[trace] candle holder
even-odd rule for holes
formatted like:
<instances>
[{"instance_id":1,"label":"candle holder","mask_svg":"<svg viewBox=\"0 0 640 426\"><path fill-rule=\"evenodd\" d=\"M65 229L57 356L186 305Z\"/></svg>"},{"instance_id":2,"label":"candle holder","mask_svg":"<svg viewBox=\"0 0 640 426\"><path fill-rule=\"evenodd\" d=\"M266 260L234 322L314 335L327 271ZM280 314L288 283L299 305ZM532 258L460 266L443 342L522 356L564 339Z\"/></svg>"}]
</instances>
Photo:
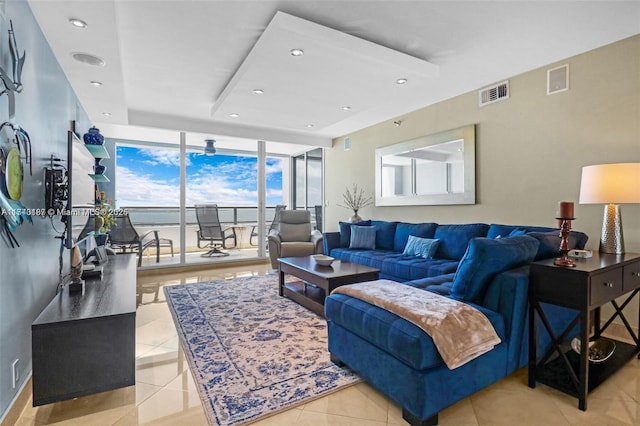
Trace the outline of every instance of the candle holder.
<instances>
[{"instance_id":1,"label":"candle holder","mask_svg":"<svg viewBox=\"0 0 640 426\"><path fill-rule=\"evenodd\" d=\"M574 217L566 218L559 217L557 218L560 222L560 235L561 239L560 246L560 250L561 256L555 259L554 264L558 266L567 267L575 267L576 265L575 261L574 261L568 257L569 248L569 244L568 239L571 228L571 221L575 219Z\"/></svg>"}]
</instances>

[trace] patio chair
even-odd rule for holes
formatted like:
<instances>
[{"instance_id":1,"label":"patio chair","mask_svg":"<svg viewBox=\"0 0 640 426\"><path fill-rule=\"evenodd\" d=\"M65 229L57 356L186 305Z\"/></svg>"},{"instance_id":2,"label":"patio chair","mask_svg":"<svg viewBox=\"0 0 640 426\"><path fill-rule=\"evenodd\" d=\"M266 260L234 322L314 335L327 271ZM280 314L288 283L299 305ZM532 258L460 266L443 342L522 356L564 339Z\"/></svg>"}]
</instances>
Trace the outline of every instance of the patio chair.
<instances>
[{"instance_id":1,"label":"patio chair","mask_svg":"<svg viewBox=\"0 0 640 426\"><path fill-rule=\"evenodd\" d=\"M322 215L322 205L316 205L314 206L315 210L315 215L316 229L321 232L323 232Z\"/></svg>"},{"instance_id":2,"label":"patio chair","mask_svg":"<svg viewBox=\"0 0 640 426\"><path fill-rule=\"evenodd\" d=\"M208 257L216 255L221 256L227 256L230 254L220 250L220 248L227 249L226 240L233 239L234 248L237 244L237 239L236 232L234 227L229 227L223 228L219 219L218 208L217 204L209 204L207 205L196 205L195 208L199 228L197 231L197 242L198 248L210 248L207 252L201 255L203 257ZM201 242L207 242L207 245L201 247Z\"/></svg>"},{"instance_id":3,"label":"patio chair","mask_svg":"<svg viewBox=\"0 0 640 426\"><path fill-rule=\"evenodd\" d=\"M278 228L280 221L280 215L282 211L286 209L286 205L276 205L273 220L268 230L267 229L267 234L272 230ZM258 233L256 231L257 226L253 226L250 237L250 245L257 246L257 242L254 244L253 239L258 237Z\"/></svg>"},{"instance_id":4,"label":"patio chair","mask_svg":"<svg viewBox=\"0 0 640 426\"><path fill-rule=\"evenodd\" d=\"M109 236L109 246L117 253L119 250L121 253L134 252L138 254L138 266L141 266L143 252L148 249L152 248L156 248L156 263L159 263L160 247L169 247L173 257L174 253L172 239L160 238L157 230L150 231L141 236L134 227L128 213L114 215L115 222L110 228L108 232Z\"/></svg>"}]
</instances>

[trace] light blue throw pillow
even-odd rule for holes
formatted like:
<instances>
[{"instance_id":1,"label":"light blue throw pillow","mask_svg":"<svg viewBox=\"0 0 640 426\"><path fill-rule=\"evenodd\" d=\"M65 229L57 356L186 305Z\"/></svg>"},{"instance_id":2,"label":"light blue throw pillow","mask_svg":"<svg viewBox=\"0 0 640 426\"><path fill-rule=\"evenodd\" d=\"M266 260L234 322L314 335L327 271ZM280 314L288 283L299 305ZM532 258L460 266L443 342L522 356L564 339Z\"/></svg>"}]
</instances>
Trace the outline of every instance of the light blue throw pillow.
<instances>
[{"instance_id":1,"label":"light blue throw pillow","mask_svg":"<svg viewBox=\"0 0 640 426\"><path fill-rule=\"evenodd\" d=\"M351 225L351 231L350 242L349 249L375 249L376 227L374 226L365 226Z\"/></svg>"},{"instance_id":2,"label":"light blue throw pillow","mask_svg":"<svg viewBox=\"0 0 640 426\"><path fill-rule=\"evenodd\" d=\"M422 257L427 259L431 259L435 254L437 250L440 240L438 239L433 239L423 238L412 235L410 235L404 250L402 254L408 255L412 255Z\"/></svg>"}]
</instances>

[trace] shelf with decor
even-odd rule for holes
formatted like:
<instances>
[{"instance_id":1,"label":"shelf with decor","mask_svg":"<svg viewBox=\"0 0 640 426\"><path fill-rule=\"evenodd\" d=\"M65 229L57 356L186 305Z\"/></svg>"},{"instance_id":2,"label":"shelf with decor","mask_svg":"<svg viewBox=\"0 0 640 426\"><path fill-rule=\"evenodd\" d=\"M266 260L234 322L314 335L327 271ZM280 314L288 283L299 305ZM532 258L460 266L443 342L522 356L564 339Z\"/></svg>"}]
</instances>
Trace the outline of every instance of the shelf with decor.
<instances>
[{"instance_id":1,"label":"shelf with decor","mask_svg":"<svg viewBox=\"0 0 640 426\"><path fill-rule=\"evenodd\" d=\"M85 143L85 146L95 159L96 158L105 159L109 159L110 157L108 152L104 146L104 145L91 144Z\"/></svg>"},{"instance_id":2,"label":"shelf with decor","mask_svg":"<svg viewBox=\"0 0 640 426\"><path fill-rule=\"evenodd\" d=\"M109 178L103 174L89 174L90 177L96 182L110 182Z\"/></svg>"}]
</instances>

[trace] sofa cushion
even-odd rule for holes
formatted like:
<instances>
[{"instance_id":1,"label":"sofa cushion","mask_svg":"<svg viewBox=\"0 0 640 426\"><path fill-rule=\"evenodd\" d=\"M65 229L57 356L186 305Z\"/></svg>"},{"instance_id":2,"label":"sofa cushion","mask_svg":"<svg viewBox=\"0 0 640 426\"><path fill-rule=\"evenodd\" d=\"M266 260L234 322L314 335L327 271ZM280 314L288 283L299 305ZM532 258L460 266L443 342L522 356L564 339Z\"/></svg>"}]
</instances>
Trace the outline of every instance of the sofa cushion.
<instances>
[{"instance_id":1,"label":"sofa cushion","mask_svg":"<svg viewBox=\"0 0 640 426\"><path fill-rule=\"evenodd\" d=\"M349 248L354 249L371 249L371 250L375 248L376 236L377 228L374 226L365 226L351 225L351 236L350 241Z\"/></svg>"},{"instance_id":2,"label":"sofa cushion","mask_svg":"<svg viewBox=\"0 0 640 426\"><path fill-rule=\"evenodd\" d=\"M511 232L518 230L523 230L527 232L548 232L554 230L554 228L538 226L511 225L495 224L491 224L488 230L486 237L489 238L496 238L500 237L502 238L510 236Z\"/></svg>"},{"instance_id":3,"label":"sofa cushion","mask_svg":"<svg viewBox=\"0 0 640 426\"><path fill-rule=\"evenodd\" d=\"M407 244L404 249L403 254L408 255L412 255L424 258L429 259L433 258L440 242L441 241L437 239L421 238L410 234Z\"/></svg>"},{"instance_id":4,"label":"sofa cushion","mask_svg":"<svg viewBox=\"0 0 640 426\"><path fill-rule=\"evenodd\" d=\"M517 236L497 239L483 238L475 238L470 241L468 248L457 269L451 290L451 298L462 301L473 301L480 298L491 279L500 272L530 263L535 257L539 244L535 238L527 235Z\"/></svg>"},{"instance_id":5,"label":"sofa cushion","mask_svg":"<svg viewBox=\"0 0 640 426\"><path fill-rule=\"evenodd\" d=\"M367 266L379 269L381 269L383 261L391 256L400 255L397 253L389 251L376 250L360 249L337 248L332 250L329 255L337 259Z\"/></svg>"},{"instance_id":6,"label":"sofa cushion","mask_svg":"<svg viewBox=\"0 0 640 426\"><path fill-rule=\"evenodd\" d=\"M421 278L432 277L455 272L458 266L459 261L447 259L427 259L416 256L397 253L389 255L382 259L381 266L377 268L380 269L380 277L402 282Z\"/></svg>"},{"instance_id":7,"label":"sofa cushion","mask_svg":"<svg viewBox=\"0 0 640 426\"><path fill-rule=\"evenodd\" d=\"M339 222L340 234L340 247L349 247L351 238L351 225L368 226L372 225L370 220L364 220L366 221L355 222L357 223L343 222Z\"/></svg>"},{"instance_id":8,"label":"sofa cushion","mask_svg":"<svg viewBox=\"0 0 640 426\"><path fill-rule=\"evenodd\" d=\"M464 254L471 239L473 238L486 236L489 228L486 224L477 223L475 224L446 225L438 225L434 234L434 239L440 239L441 242L436 253L435 257L439 259L447 259L460 260Z\"/></svg>"},{"instance_id":9,"label":"sofa cushion","mask_svg":"<svg viewBox=\"0 0 640 426\"><path fill-rule=\"evenodd\" d=\"M408 236L412 235L423 238L433 238L436 229L438 225L435 223L420 223L416 224L399 222L397 225L395 234L393 250L397 252L403 252L408 240Z\"/></svg>"},{"instance_id":10,"label":"sofa cushion","mask_svg":"<svg viewBox=\"0 0 640 426\"><path fill-rule=\"evenodd\" d=\"M417 326L398 316L384 309L375 306L356 298L341 294L334 294L327 298L325 304L325 316L330 320L376 346L389 353L404 363L418 370L445 365L441 357L430 336ZM505 328L502 316L495 312L473 305L487 316L499 337L504 341L505 337L504 332Z\"/></svg>"},{"instance_id":11,"label":"sofa cushion","mask_svg":"<svg viewBox=\"0 0 640 426\"><path fill-rule=\"evenodd\" d=\"M559 234L559 230L548 232L529 232L527 235L531 236L537 239L540 244L535 260L539 260L543 259L556 257L560 255L560 247L561 239ZM568 241L569 249L577 248L581 249L585 246L580 247L581 233L576 232L570 232Z\"/></svg>"},{"instance_id":12,"label":"sofa cushion","mask_svg":"<svg viewBox=\"0 0 640 426\"><path fill-rule=\"evenodd\" d=\"M423 289L433 292L440 295L447 296L450 294L453 281L456 273L450 273L437 276L419 279L406 282L404 284Z\"/></svg>"},{"instance_id":13,"label":"sofa cushion","mask_svg":"<svg viewBox=\"0 0 640 426\"><path fill-rule=\"evenodd\" d=\"M398 222L389 222L385 221L371 220L371 226L375 226L377 228L375 242L375 248L382 250L394 250L394 239Z\"/></svg>"}]
</instances>

